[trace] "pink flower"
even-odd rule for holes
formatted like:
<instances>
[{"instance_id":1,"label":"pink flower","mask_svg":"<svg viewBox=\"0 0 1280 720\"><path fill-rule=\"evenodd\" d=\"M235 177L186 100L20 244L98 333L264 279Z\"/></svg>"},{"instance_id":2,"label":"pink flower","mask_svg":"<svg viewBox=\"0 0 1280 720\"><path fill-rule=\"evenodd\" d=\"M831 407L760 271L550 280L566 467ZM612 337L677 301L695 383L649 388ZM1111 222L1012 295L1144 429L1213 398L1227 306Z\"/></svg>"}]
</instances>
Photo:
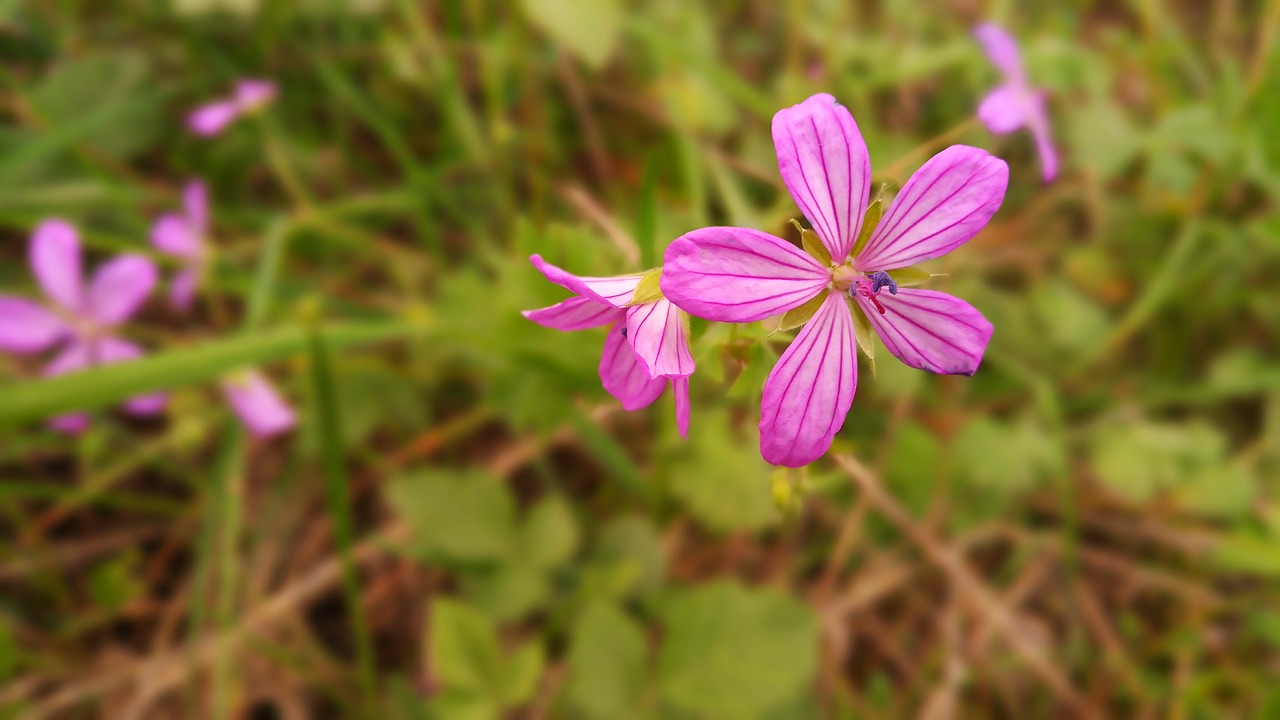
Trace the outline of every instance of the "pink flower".
<instances>
[{"instance_id":1,"label":"pink flower","mask_svg":"<svg viewBox=\"0 0 1280 720\"><path fill-rule=\"evenodd\" d=\"M133 254L120 256L99 267L86 288L82 280L80 243L75 228L63 220L47 220L35 228L30 247L30 261L33 272L51 302L42 305L20 297L0 296L0 349L15 353L36 353L60 346L60 352L44 369L45 376L54 376L96 365L132 360L144 354L138 346L114 335L114 328L131 317L150 293L156 281L156 268L147 258ZM125 403L125 410L138 415L151 415L163 410L165 395L157 393L133 398ZM51 423L57 429L74 432L86 427L87 418L83 413L55 418Z\"/></svg>"},{"instance_id":2,"label":"pink flower","mask_svg":"<svg viewBox=\"0 0 1280 720\"><path fill-rule=\"evenodd\" d=\"M208 206L205 185L198 181L190 181L183 192L184 214L170 213L161 216L153 225L151 238L154 248L181 259L183 268L171 279L170 300L175 307L184 311L189 309L194 298L197 283L201 274L205 257L205 239L208 227Z\"/></svg>"},{"instance_id":3,"label":"pink flower","mask_svg":"<svg viewBox=\"0 0 1280 720\"><path fill-rule=\"evenodd\" d=\"M907 181L863 247L851 257L867 210L871 175L868 151L852 115L830 95L820 94L773 116L773 135L781 176L832 260L820 260L781 238L746 228L713 227L692 231L673 242L666 251L661 290L676 306L694 315L722 322L753 322L814 302L821 304L770 373L764 388L760 427L762 456L773 464L800 467L824 455L841 426L853 400L857 375L855 312L863 314L890 352L909 366L938 373L971 375L978 369L993 326L970 304L941 292L899 286L888 273L945 254L973 237L998 209L1007 185L1006 163L977 148L955 145L934 156Z\"/></svg>"},{"instance_id":4,"label":"pink flower","mask_svg":"<svg viewBox=\"0 0 1280 720\"><path fill-rule=\"evenodd\" d=\"M1043 179L1047 183L1056 177L1058 170L1058 157L1050 137L1049 124L1046 109L1046 93L1029 85L1019 50L1013 38L1000 27L989 23L976 27L973 34L983 46L988 57L1004 76L1004 84L996 88L984 98L978 109L978 117L993 134L1006 134L1026 126L1033 135L1042 164Z\"/></svg>"},{"instance_id":5,"label":"pink flower","mask_svg":"<svg viewBox=\"0 0 1280 720\"><path fill-rule=\"evenodd\" d=\"M686 320L675 306L656 293L654 299L637 298L636 293L646 274L605 277L578 277L547 263L538 255L533 255L530 262L550 280L574 292L575 296L553 306L522 312L525 317L543 326L564 331L576 330L609 325L598 373L604 387L628 411L646 407L660 396L670 380L675 395L678 427L682 437L686 437L689 418L688 377L696 370L689 346Z\"/></svg>"},{"instance_id":6,"label":"pink flower","mask_svg":"<svg viewBox=\"0 0 1280 720\"><path fill-rule=\"evenodd\" d=\"M277 87L272 81L257 79L244 79L236 83L231 97L217 100L197 108L188 115L187 124L191 131L201 136L210 137L218 134L236 119L264 107L277 95Z\"/></svg>"},{"instance_id":7,"label":"pink flower","mask_svg":"<svg viewBox=\"0 0 1280 720\"><path fill-rule=\"evenodd\" d=\"M296 423L296 417L290 406L286 404L266 378L258 371L247 371L224 379L221 384L224 393L233 410L252 435L259 438L266 438L291 429Z\"/></svg>"}]
</instances>

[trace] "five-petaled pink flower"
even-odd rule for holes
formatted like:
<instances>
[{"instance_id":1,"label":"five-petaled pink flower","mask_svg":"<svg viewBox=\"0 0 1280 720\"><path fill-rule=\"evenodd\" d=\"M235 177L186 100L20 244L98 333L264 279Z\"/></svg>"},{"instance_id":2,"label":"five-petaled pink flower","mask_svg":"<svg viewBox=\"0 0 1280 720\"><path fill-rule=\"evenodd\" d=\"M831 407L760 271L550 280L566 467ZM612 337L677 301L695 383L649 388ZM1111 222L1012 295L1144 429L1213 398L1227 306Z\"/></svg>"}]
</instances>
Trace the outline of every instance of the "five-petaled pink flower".
<instances>
[{"instance_id":1,"label":"five-petaled pink flower","mask_svg":"<svg viewBox=\"0 0 1280 720\"><path fill-rule=\"evenodd\" d=\"M938 373L971 375L978 369L993 326L970 304L941 292L898 286L888 272L944 255L976 235L1001 205L1009 172L1004 162L975 147L953 146L934 156L907 181L856 257L851 256L868 208L871 173L867 147L850 112L825 93L774 115L773 136L781 177L833 261L823 262L781 238L746 228L712 227L689 232L668 246L660 287L665 297L689 314L721 322L750 322L781 314L821 297L820 305L770 373L764 388L760 425L762 457L774 464L799 467L824 455L841 426L854 398L857 370L854 312L862 312L890 352L909 366Z\"/></svg>"},{"instance_id":2,"label":"five-petaled pink flower","mask_svg":"<svg viewBox=\"0 0 1280 720\"><path fill-rule=\"evenodd\" d=\"M1046 93L1029 85L1019 50L1013 38L999 26L988 23L975 27L974 36L983 46L988 57L1004 76L1004 83L989 93L979 105L977 116L993 134L1006 134L1026 126L1033 136L1041 161L1043 178L1046 183L1056 178L1058 170L1057 154L1051 139L1046 104Z\"/></svg>"},{"instance_id":3,"label":"five-petaled pink flower","mask_svg":"<svg viewBox=\"0 0 1280 720\"><path fill-rule=\"evenodd\" d=\"M566 331L609 325L598 373L605 389L622 403L625 410L637 410L653 403L671 381L675 397L678 429L682 437L686 436L689 418L689 377L696 369L689 349L687 324L679 309L663 298L632 304L644 274L607 277L578 277L546 262L538 255L532 255L531 262L548 279L574 292L575 296L549 307L522 312L525 317L545 327Z\"/></svg>"},{"instance_id":4,"label":"five-petaled pink flower","mask_svg":"<svg viewBox=\"0 0 1280 720\"><path fill-rule=\"evenodd\" d=\"M188 127L192 132L207 137L217 135L235 120L264 106L274 98L277 92L277 86L271 81L259 79L244 79L237 82L231 97L219 99L197 108L188 115L187 122Z\"/></svg>"},{"instance_id":5,"label":"five-petaled pink flower","mask_svg":"<svg viewBox=\"0 0 1280 720\"><path fill-rule=\"evenodd\" d=\"M297 423L294 411L279 395L267 379L259 372L250 370L234 374L221 381L221 387L231 407L253 437L266 438L291 429Z\"/></svg>"},{"instance_id":6,"label":"five-petaled pink flower","mask_svg":"<svg viewBox=\"0 0 1280 720\"><path fill-rule=\"evenodd\" d=\"M35 228L30 247L30 263L34 274L51 302L45 306L20 297L0 296L0 349L16 353L34 353L60 346L62 351L44 368L45 376L54 376L96 365L132 360L144 354L138 346L115 335L114 328L134 315L156 283L156 268L146 257L133 254L120 256L99 267L86 287L82 280L80 243L75 227L61 220L47 220ZM165 395L157 393L132 398L123 405L130 413L149 416L164 409ZM56 418L51 423L55 428L69 432L79 431L87 425L87 415L77 413Z\"/></svg>"},{"instance_id":7,"label":"five-petaled pink flower","mask_svg":"<svg viewBox=\"0 0 1280 720\"><path fill-rule=\"evenodd\" d=\"M208 219L208 206L206 188L201 181L190 181L183 190L184 213L167 213L158 218L152 229L152 243L158 250L174 256L181 261L182 267L172 279L170 287L170 300L175 307L184 311L189 309L194 298L197 283L203 270Z\"/></svg>"}]
</instances>

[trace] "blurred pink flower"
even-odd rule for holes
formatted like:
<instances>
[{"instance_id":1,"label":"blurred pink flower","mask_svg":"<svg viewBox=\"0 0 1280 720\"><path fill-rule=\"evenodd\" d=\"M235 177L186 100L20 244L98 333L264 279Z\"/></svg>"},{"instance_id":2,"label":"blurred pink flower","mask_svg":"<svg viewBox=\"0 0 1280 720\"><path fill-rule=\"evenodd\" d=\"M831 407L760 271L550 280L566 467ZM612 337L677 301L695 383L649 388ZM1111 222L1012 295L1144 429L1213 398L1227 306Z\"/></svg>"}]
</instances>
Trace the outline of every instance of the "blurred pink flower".
<instances>
[{"instance_id":1,"label":"blurred pink flower","mask_svg":"<svg viewBox=\"0 0 1280 720\"><path fill-rule=\"evenodd\" d=\"M689 419L689 376L696 370L688 343L688 328L681 312L664 298L631 304L644 274L607 277L578 277L548 263L536 254L530 257L532 264L550 280L574 292L575 296L553 306L522 312L525 317L545 327L567 331L610 325L598 370L604 388L622 403L623 408L630 411L648 406L661 395L670 380L675 395L678 430L686 438Z\"/></svg>"},{"instance_id":2,"label":"blurred pink flower","mask_svg":"<svg viewBox=\"0 0 1280 720\"><path fill-rule=\"evenodd\" d=\"M199 135L210 137L218 134L237 118L264 107L277 95L277 86L272 81L257 79L243 79L236 83L232 96L211 102L196 109L188 115L187 124L190 130Z\"/></svg>"},{"instance_id":3,"label":"blurred pink flower","mask_svg":"<svg viewBox=\"0 0 1280 720\"><path fill-rule=\"evenodd\" d=\"M205 240L208 228L208 208L206 188L201 181L190 181L183 191L184 213L167 213L158 218L153 226L151 236L153 247L181 259L182 268L172 278L170 288L170 300L175 307L184 311L190 309L205 258Z\"/></svg>"},{"instance_id":4,"label":"blurred pink flower","mask_svg":"<svg viewBox=\"0 0 1280 720\"><path fill-rule=\"evenodd\" d=\"M279 395L267 379L258 371L246 371L223 380L221 386L229 404L251 434L259 438L267 438L295 427L296 418L292 409Z\"/></svg>"},{"instance_id":5,"label":"blurred pink flower","mask_svg":"<svg viewBox=\"0 0 1280 720\"><path fill-rule=\"evenodd\" d=\"M1048 116L1046 110L1046 92L1030 87L1016 42L1009 34L997 25L986 23L975 28L974 35L981 44L989 58L1004 76L1004 83L989 93L978 107L978 117L993 134L1006 134L1026 126L1033 136L1041 159L1043 179L1047 183L1056 177L1058 170L1058 157L1050 136Z\"/></svg>"},{"instance_id":6,"label":"blurred pink flower","mask_svg":"<svg viewBox=\"0 0 1280 720\"><path fill-rule=\"evenodd\" d=\"M117 257L98 268L87 286L82 282L81 253L77 230L63 220L46 220L33 233L30 248L30 262L33 272L51 302L43 305L20 297L0 295L0 350L16 353L34 353L60 346L60 353L44 368L44 376L54 376L96 365L132 360L144 354L138 346L113 334L114 328L128 319L138 310L155 285L157 273L153 264L141 255L130 254ZM125 410L138 415L151 415L163 410L166 398L162 393L134 397L124 404ZM53 419L51 426L73 433L86 427L87 415L76 414Z\"/></svg>"},{"instance_id":7,"label":"blurred pink flower","mask_svg":"<svg viewBox=\"0 0 1280 720\"><path fill-rule=\"evenodd\" d=\"M760 426L762 456L772 464L799 467L825 455L852 405L857 377L854 301L892 354L909 366L943 374L973 374L982 360L993 326L970 304L941 292L898 286L888 272L941 256L971 239L988 221L1001 204L1009 176L1006 163L977 148L953 145L934 156L908 179L862 249L851 257L868 205L872 178L867 147L851 114L830 95L820 94L773 116L773 136L781 177L833 261L823 262L785 240L756 230L732 227L707 227L681 236L668 247L660 287L673 304L693 315L720 322L750 322L779 315L822 297L821 303L770 373L764 388Z\"/></svg>"}]
</instances>

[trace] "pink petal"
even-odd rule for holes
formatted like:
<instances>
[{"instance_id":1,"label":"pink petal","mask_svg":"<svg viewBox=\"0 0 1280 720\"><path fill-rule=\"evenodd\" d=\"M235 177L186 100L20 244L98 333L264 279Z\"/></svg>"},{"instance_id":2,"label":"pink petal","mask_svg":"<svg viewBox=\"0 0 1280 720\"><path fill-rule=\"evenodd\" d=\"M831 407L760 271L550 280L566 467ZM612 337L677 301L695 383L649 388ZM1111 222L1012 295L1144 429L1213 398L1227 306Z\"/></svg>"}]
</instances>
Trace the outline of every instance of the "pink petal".
<instances>
[{"instance_id":1,"label":"pink petal","mask_svg":"<svg viewBox=\"0 0 1280 720\"><path fill-rule=\"evenodd\" d=\"M530 257L531 262L547 279L568 289L579 295L590 298L617 308L627 307L642 276L641 274L605 277L581 277L573 275L544 261L540 255L535 254Z\"/></svg>"},{"instance_id":2,"label":"pink petal","mask_svg":"<svg viewBox=\"0 0 1280 720\"><path fill-rule=\"evenodd\" d=\"M1030 128L1036 143L1037 149L1041 159L1043 180L1048 183L1055 178L1058 172L1058 156L1050 136L1048 118L1044 108L1043 98L1039 98L1039 105L1034 109L1031 117Z\"/></svg>"},{"instance_id":3,"label":"pink petal","mask_svg":"<svg viewBox=\"0 0 1280 720\"><path fill-rule=\"evenodd\" d=\"M522 311L523 316L542 326L565 331L580 330L599 326L615 322L621 318L622 311L614 307L586 297L575 296L552 306L535 310Z\"/></svg>"},{"instance_id":4,"label":"pink petal","mask_svg":"<svg viewBox=\"0 0 1280 720\"><path fill-rule=\"evenodd\" d=\"M97 353L96 362L103 365L136 360L146 353L134 343L115 337L105 337L98 341L96 347ZM157 392L128 399L123 405L124 410L132 414L142 416L154 415L162 411L167 403L167 393Z\"/></svg>"},{"instance_id":5,"label":"pink petal","mask_svg":"<svg viewBox=\"0 0 1280 720\"><path fill-rule=\"evenodd\" d=\"M876 296L886 312L882 316L869 300L859 295L857 299L872 326L890 352L910 367L941 374L973 375L978 368L993 330L992 326L980 312L964 301L945 293L915 288L900 288L895 296L883 291Z\"/></svg>"},{"instance_id":6,"label":"pink petal","mask_svg":"<svg viewBox=\"0 0 1280 720\"><path fill-rule=\"evenodd\" d=\"M982 45L988 57L996 67L1000 69L1009 80L1021 81L1025 75L1019 50L1016 42L1005 30L994 24L986 23L976 27L973 32L974 36Z\"/></svg>"},{"instance_id":7,"label":"pink petal","mask_svg":"<svg viewBox=\"0 0 1280 720\"><path fill-rule=\"evenodd\" d=\"M687 439L687 435L690 416L689 377L672 377L672 384L676 407L677 425L681 437Z\"/></svg>"},{"instance_id":8,"label":"pink petal","mask_svg":"<svg viewBox=\"0 0 1280 720\"><path fill-rule=\"evenodd\" d=\"M236 83L235 90L235 98L240 107L249 110L257 108L271 101L277 95L277 85L272 81L260 79L245 79Z\"/></svg>"},{"instance_id":9,"label":"pink petal","mask_svg":"<svg viewBox=\"0 0 1280 720\"><path fill-rule=\"evenodd\" d=\"M188 222L199 239L208 230L208 207L207 190L205 184L198 180L192 180L187 183L183 191L183 203Z\"/></svg>"},{"instance_id":10,"label":"pink petal","mask_svg":"<svg viewBox=\"0 0 1280 720\"><path fill-rule=\"evenodd\" d=\"M942 255L966 242L985 226L1002 202L1008 181L1008 167L1003 161L977 148L956 144L940 152L914 173L895 198L864 249L854 261L857 269L865 271L888 270L910 266Z\"/></svg>"},{"instance_id":11,"label":"pink petal","mask_svg":"<svg viewBox=\"0 0 1280 720\"><path fill-rule=\"evenodd\" d=\"M198 108L190 113L187 118L187 126L193 132L201 136L210 137L219 134L242 113L240 105L235 101L222 100L213 102Z\"/></svg>"},{"instance_id":12,"label":"pink petal","mask_svg":"<svg viewBox=\"0 0 1280 720\"><path fill-rule=\"evenodd\" d=\"M86 311L99 322L106 325L118 324L132 316L151 292L157 280L157 272L151 261L140 255L123 255L101 266L94 275L89 287Z\"/></svg>"},{"instance_id":13,"label":"pink petal","mask_svg":"<svg viewBox=\"0 0 1280 720\"><path fill-rule=\"evenodd\" d=\"M184 312L189 311L194 300L199 271L193 267L177 272L171 279L169 293L171 304L178 310Z\"/></svg>"},{"instance_id":14,"label":"pink petal","mask_svg":"<svg viewBox=\"0 0 1280 720\"><path fill-rule=\"evenodd\" d=\"M52 429L59 432L70 435L74 435L84 431L89 426L89 416L83 412L55 417L48 421L48 426Z\"/></svg>"},{"instance_id":15,"label":"pink petal","mask_svg":"<svg viewBox=\"0 0 1280 720\"><path fill-rule=\"evenodd\" d=\"M42 374L46 377L52 377L81 370L95 363L94 347L87 343L75 341L68 345L50 362L44 367Z\"/></svg>"},{"instance_id":16,"label":"pink petal","mask_svg":"<svg viewBox=\"0 0 1280 720\"><path fill-rule=\"evenodd\" d=\"M153 225L151 236L152 245L158 250L181 258L192 259L199 257L201 253L201 238L188 219L176 214L171 213L160 216Z\"/></svg>"},{"instance_id":17,"label":"pink petal","mask_svg":"<svg viewBox=\"0 0 1280 720\"><path fill-rule=\"evenodd\" d=\"M709 227L690 232L674 241L666 251L660 286L665 297L691 315L721 322L749 322L780 314L815 297L830 282L830 270L799 248L779 238L754 230L730 227Z\"/></svg>"},{"instance_id":18,"label":"pink petal","mask_svg":"<svg viewBox=\"0 0 1280 720\"><path fill-rule=\"evenodd\" d=\"M857 383L856 342L852 316L844 293L832 291L813 317L804 327L776 364L765 383L760 424L761 454L771 464L799 467L820 458L828 450L835 435L841 427L852 403Z\"/></svg>"},{"instance_id":19,"label":"pink petal","mask_svg":"<svg viewBox=\"0 0 1280 720\"><path fill-rule=\"evenodd\" d=\"M83 299L80 246L77 231L71 224L61 220L54 219L42 222L36 228L31 239L30 252L30 261L33 271L46 294L70 312L80 312Z\"/></svg>"},{"instance_id":20,"label":"pink petal","mask_svg":"<svg viewBox=\"0 0 1280 720\"><path fill-rule=\"evenodd\" d=\"M667 378L662 377L650 379L644 369L639 363L622 333L623 326L620 322L609 330L605 343L599 368L599 374L604 388L622 403L623 408L627 410L635 410L648 406L662 393L667 383Z\"/></svg>"},{"instance_id":21,"label":"pink petal","mask_svg":"<svg viewBox=\"0 0 1280 720\"><path fill-rule=\"evenodd\" d=\"M1026 99L1016 89L1006 85L997 88L988 94L979 106L977 115L990 132L997 134L1009 133L1028 123Z\"/></svg>"},{"instance_id":22,"label":"pink petal","mask_svg":"<svg viewBox=\"0 0 1280 720\"><path fill-rule=\"evenodd\" d=\"M238 417L254 437L266 438L288 430L296 425L296 417L293 410L279 395L267 379L259 372L248 372L237 378L225 380L222 384L227 400Z\"/></svg>"},{"instance_id":23,"label":"pink petal","mask_svg":"<svg viewBox=\"0 0 1280 720\"><path fill-rule=\"evenodd\" d=\"M68 330L67 326L53 313L36 303L23 298L8 296L0 296L0 350L18 353L38 352L46 349L63 337Z\"/></svg>"},{"instance_id":24,"label":"pink petal","mask_svg":"<svg viewBox=\"0 0 1280 720\"><path fill-rule=\"evenodd\" d=\"M628 308L626 316L627 339L633 350L638 361L651 379L661 376L686 377L694 372L695 367L688 343L688 334L679 309L668 300L663 299L653 302Z\"/></svg>"},{"instance_id":25,"label":"pink petal","mask_svg":"<svg viewBox=\"0 0 1280 720\"><path fill-rule=\"evenodd\" d=\"M847 258L860 229L868 203L871 172L868 151L857 125L849 111L829 94L817 94L798 105L778 111L773 118L772 131L780 173L790 193L836 262L841 263Z\"/></svg>"}]
</instances>

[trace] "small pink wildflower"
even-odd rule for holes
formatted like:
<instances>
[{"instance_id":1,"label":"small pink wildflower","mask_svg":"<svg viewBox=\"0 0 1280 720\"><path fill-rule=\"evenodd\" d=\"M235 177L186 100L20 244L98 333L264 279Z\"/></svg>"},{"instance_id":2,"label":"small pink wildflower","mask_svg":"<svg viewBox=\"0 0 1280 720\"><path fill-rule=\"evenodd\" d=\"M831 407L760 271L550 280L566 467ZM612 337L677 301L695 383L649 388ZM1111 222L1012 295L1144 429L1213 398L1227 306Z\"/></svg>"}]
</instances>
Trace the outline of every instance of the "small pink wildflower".
<instances>
[{"instance_id":1,"label":"small pink wildflower","mask_svg":"<svg viewBox=\"0 0 1280 720\"><path fill-rule=\"evenodd\" d=\"M670 380L675 395L678 430L686 438L689 419L689 376L696 370L688 342L688 328L680 311L664 298L632 304L644 274L604 277L578 277L546 262L538 255L532 255L531 263L550 280L574 292L575 296L553 306L522 312L525 317L543 326L564 331L578 330L609 325L598 373L604 387L628 411L646 407L660 396Z\"/></svg>"},{"instance_id":2,"label":"small pink wildflower","mask_svg":"<svg viewBox=\"0 0 1280 720\"><path fill-rule=\"evenodd\" d=\"M825 93L774 115L773 136L781 177L832 260L826 263L780 238L747 228L713 227L692 231L668 246L660 285L663 295L689 314L720 322L751 322L784 313L821 297L821 304L770 373L764 388L760 426L762 456L772 464L800 467L824 455L852 405L857 377L854 309L860 310L891 353L911 367L947 374L974 374L992 333L992 325L967 302L940 292L899 286L888 273L947 253L974 237L1001 205L1009 172L1004 162L975 147L953 146L932 157L906 182L861 250L851 256L868 208L871 171L867 147L850 112Z\"/></svg>"},{"instance_id":3,"label":"small pink wildflower","mask_svg":"<svg viewBox=\"0 0 1280 720\"><path fill-rule=\"evenodd\" d=\"M210 137L220 133L235 120L267 105L277 95L277 88L274 82L260 79L243 79L236 83L232 96L214 101L197 108L188 115L187 124L191 131L201 136Z\"/></svg>"},{"instance_id":4,"label":"small pink wildflower","mask_svg":"<svg viewBox=\"0 0 1280 720\"><path fill-rule=\"evenodd\" d=\"M135 314L154 286L157 274L154 265L144 256L132 254L120 256L99 267L86 288L82 280L80 246L76 228L63 220L49 220L40 224L33 233L30 248L30 263L33 272L51 302L42 305L20 297L0 296L0 350L16 353L34 353L60 347L60 353L44 368L44 376L55 376L92 366L132 360L144 354L138 346L114 335L115 328ZM166 401L165 394L157 393L132 398L124 404L126 410L137 415L152 415L162 410ZM57 418L50 422L55 428L69 432L79 431L87 425L87 416L78 413Z\"/></svg>"},{"instance_id":5,"label":"small pink wildflower","mask_svg":"<svg viewBox=\"0 0 1280 720\"><path fill-rule=\"evenodd\" d=\"M253 436L259 438L267 438L291 429L297 424L294 411L279 395L267 379L258 371L247 371L225 378L221 384L225 396L232 409Z\"/></svg>"},{"instance_id":6,"label":"small pink wildflower","mask_svg":"<svg viewBox=\"0 0 1280 720\"><path fill-rule=\"evenodd\" d=\"M979 118L993 134L1006 134L1026 126L1033 136L1042 165L1042 173L1045 183L1053 180L1058 172L1058 156L1050 136L1045 92L1030 86L1017 44L1009 34L997 25L986 23L975 28L974 36L982 45L989 58L1004 76L1004 83L989 93L980 104L977 113Z\"/></svg>"}]
</instances>

